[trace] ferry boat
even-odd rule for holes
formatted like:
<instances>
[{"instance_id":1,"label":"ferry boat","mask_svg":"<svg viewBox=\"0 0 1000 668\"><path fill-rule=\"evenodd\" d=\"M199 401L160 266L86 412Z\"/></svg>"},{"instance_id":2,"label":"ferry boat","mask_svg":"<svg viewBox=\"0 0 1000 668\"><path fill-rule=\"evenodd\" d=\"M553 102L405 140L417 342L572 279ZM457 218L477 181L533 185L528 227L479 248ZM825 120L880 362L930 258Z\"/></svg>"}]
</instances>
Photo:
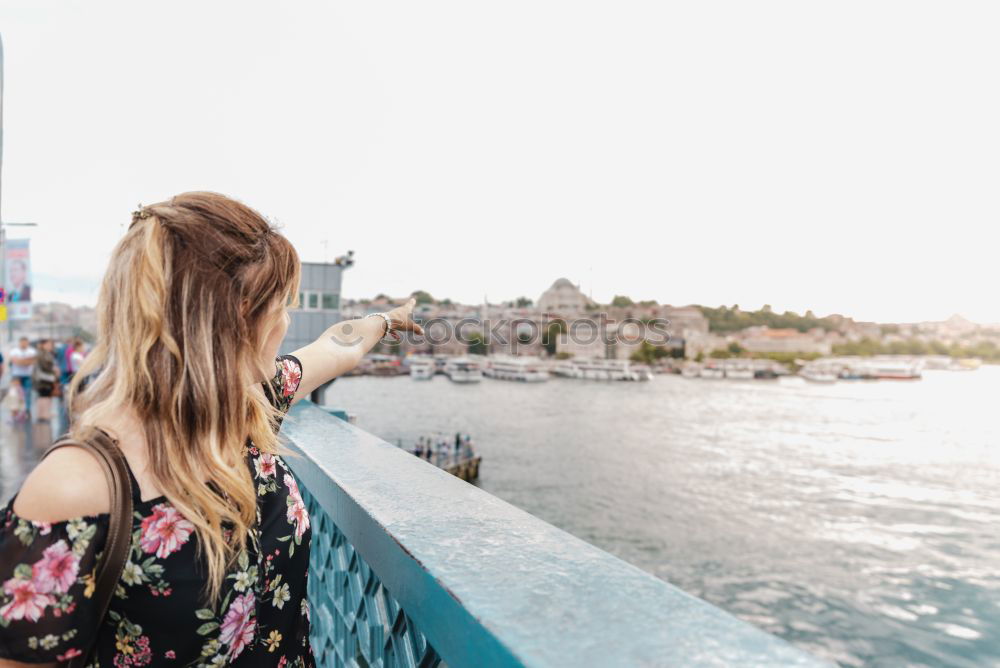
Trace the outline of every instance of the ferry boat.
<instances>
[{"instance_id":1,"label":"ferry boat","mask_svg":"<svg viewBox=\"0 0 1000 668\"><path fill-rule=\"evenodd\" d=\"M568 360L560 360L551 365L549 370L552 375L569 378L579 378L583 375L573 362Z\"/></svg>"},{"instance_id":2,"label":"ferry boat","mask_svg":"<svg viewBox=\"0 0 1000 668\"><path fill-rule=\"evenodd\" d=\"M926 355L922 357L924 369L931 370L948 370L953 363L953 358L948 355Z\"/></svg>"},{"instance_id":3,"label":"ferry boat","mask_svg":"<svg viewBox=\"0 0 1000 668\"><path fill-rule=\"evenodd\" d=\"M414 356L409 358L409 362L410 376L415 380L428 380L432 379L436 372L435 360L429 356Z\"/></svg>"},{"instance_id":4,"label":"ferry boat","mask_svg":"<svg viewBox=\"0 0 1000 668\"><path fill-rule=\"evenodd\" d=\"M376 376L394 376L399 375L402 371L400 358L390 355L373 354L368 356L370 363L368 374Z\"/></svg>"},{"instance_id":5,"label":"ferry boat","mask_svg":"<svg viewBox=\"0 0 1000 668\"><path fill-rule=\"evenodd\" d=\"M743 380L761 380L776 379L783 375L787 375L788 371L781 365L769 359L741 358L731 359L711 359L702 363L690 361L684 363L680 369L682 377L693 378Z\"/></svg>"},{"instance_id":6,"label":"ferry boat","mask_svg":"<svg viewBox=\"0 0 1000 668\"><path fill-rule=\"evenodd\" d=\"M838 376L836 373L822 368L804 367L798 374L807 381L819 383L833 383L837 380Z\"/></svg>"},{"instance_id":7,"label":"ferry boat","mask_svg":"<svg viewBox=\"0 0 1000 668\"><path fill-rule=\"evenodd\" d=\"M592 380L618 380L637 381L647 379L644 373L634 371L631 364L628 360L606 359L576 359L558 364L552 369L554 373L567 377Z\"/></svg>"},{"instance_id":8,"label":"ferry boat","mask_svg":"<svg viewBox=\"0 0 1000 668\"><path fill-rule=\"evenodd\" d=\"M732 363L723 365L724 372L727 379L740 380L750 380L754 379L754 370L751 365L744 363Z\"/></svg>"},{"instance_id":9,"label":"ferry boat","mask_svg":"<svg viewBox=\"0 0 1000 668\"><path fill-rule=\"evenodd\" d=\"M907 361L903 360L899 361L885 360L874 360L869 364L867 373L869 377L877 379L900 380L911 380L920 379L922 375L919 362Z\"/></svg>"},{"instance_id":10,"label":"ferry boat","mask_svg":"<svg viewBox=\"0 0 1000 668\"><path fill-rule=\"evenodd\" d=\"M696 378L700 376L701 367L702 366L695 362L691 362L684 365L681 370L681 375L686 378Z\"/></svg>"},{"instance_id":11,"label":"ferry boat","mask_svg":"<svg viewBox=\"0 0 1000 668\"><path fill-rule=\"evenodd\" d=\"M462 383L466 383L479 382L482 378L482 371L478 363L466 357L450 358L445 365L444 372L453 382Z\"/></svg>"},{"instance_id":12,"label":"ferry boat","mask_svg":"<svg viewBox=\"0 0 1000 668\"><path fill-rule=\"evenodd\" d=\"M699 375L700 378L711 379L721 379L725 377L725 371L720 367L712 365L706 365L701 368Z\"/></svg>"},{"instance_id":13,"label":"ferry boat","mask_svg":"<svg viewBox=\"0 0 1000 668\"><path fill-rule=\"evenodd\" d=\"M527 382L540 382L549 380L549 372L537 357L522 357L501 356L488 358L483 369L483 374L491 378L502 380L511 380Z\"/></svg>"},{"instance_id":14,"label":"ferry boat","mask_svg":"<svg viewBox=\"0 0 1000 668\"><path fill-rule=\"evenodd\" d=\"M648 365L642 364L631 364L631 370L635 377L633 380L638 381L651 381L653 378L653 371Z\"/></svg>"}]
</instances>

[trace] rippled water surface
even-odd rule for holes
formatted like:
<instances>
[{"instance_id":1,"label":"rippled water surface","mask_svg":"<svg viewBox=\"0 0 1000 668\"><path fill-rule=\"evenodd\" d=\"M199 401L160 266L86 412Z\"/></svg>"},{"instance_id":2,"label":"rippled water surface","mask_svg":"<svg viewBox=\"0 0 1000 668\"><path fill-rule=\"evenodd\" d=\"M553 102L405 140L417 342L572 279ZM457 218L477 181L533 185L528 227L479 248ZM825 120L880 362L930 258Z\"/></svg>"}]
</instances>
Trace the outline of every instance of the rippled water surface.
<instances>
[{"instance_id":1,"label":"rippled water surface","mask_svg":"<svg viewBox=\"0 0 1000 668\"><path fill-rule=\"evenodd\" d=\"M987 367L974 372L929 372L918 382L851 382L813 386L793 377L776 381L711 381L660 375L647 384L605 383L558 379L530 385L485 379L477 385L455 385L442 376L422 383L405 377L339 379L327 394L327 403L356 412L360 426L391 441L411 441L426 431L471 432L483 457L480 487L801 647L845 665L1000 665L1000 367Z\"/></svg>"}]
</instances>

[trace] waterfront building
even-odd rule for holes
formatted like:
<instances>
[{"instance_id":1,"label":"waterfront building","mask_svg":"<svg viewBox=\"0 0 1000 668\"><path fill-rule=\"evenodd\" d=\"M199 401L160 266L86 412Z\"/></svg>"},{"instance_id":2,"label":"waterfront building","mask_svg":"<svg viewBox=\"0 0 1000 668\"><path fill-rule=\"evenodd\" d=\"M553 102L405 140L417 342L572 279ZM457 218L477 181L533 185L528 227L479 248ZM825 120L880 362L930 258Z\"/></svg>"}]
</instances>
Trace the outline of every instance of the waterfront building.
<instances>
[{"instance_id":1,"label":"waterfront building","mask_svg":"<svg viewBox=\"0 0 1000 668\"><path fill-rule=\"evenodd\" d=\"M846 338L851 341L859 341L865 339L876 341L882 340L882 328L878 323L870 322L857 322L851 321L846 323L842 327L842 331Z\"/></svg>"},{"instance_id":2,"label":"waterfront building","mask_svg":"<svg viewBox=\"0 0 1000 668\"><path fill-rule=\"evenodd\" d=\"M818 328L803 333L795 329L773 329L763 326L747 328L739 336L739 345L748 352L759 353L816 353L824 355L830 355L832 348L832 339L828 336L826 331Z\"/></svg>"},{"instance_id":3,"label":"waterfront building","mask_svg":"<svg viewBox=\"0 0 1000 668\"><path fill-rule=\"evenodd\" d=\"M697 358L699 354L706 356L713 351L727 348L734 339L729 336L725 336L707 332L688 331L686 336L683 338L684 348L684 354L687 359L693 359Z\"/></svg>"},{"instance_id":4,"label":"waterfront building","mask_svg":"<svg viewBox=\"0 0 1000 668\"><path fill-rule=\"evenodd\" d=\"M567 331L563 331L556 340L556 352L560 355L568 355L575 358L605 359L611 356L609 352L609 345L606 340L607 333L600 323L587 319L578 319L567 323Z\"/></svg>"},{"instance_id":5,"label":"waterfront building","mask_svg":"<svg viewBox=\"0 0 1000 668\"><path fill-rule=\"evenodd\" d=\"M668 320L672 338L679 338L686 339L694 335L709 333L709 321L697 306L688 306L678 307L665 305L660 308L658 317Z\"/></svg>"},{"instance_id":6,"label":"waterfront building","mask_svg":"<svg viewBox=\"0 0 1000 668\"><path fill-rule=\"evenodd\" d=\"M566 278L559 278L538 298L538 308L541 313L568 316L578 315L586 311L593 303L587 296L583 294L578 285L575 285Z\"/></svg>"},{"instance_id":7,"label":"waterfront building","mask_svg":"<svg viewBox=\"0 0 1000 668\"><path fill-rule=\"evenodd\" d=\"M491 355L541 356L545 353L542 343L542 329L546 323L537 318L529 317L515 313L503 313L499 322L495 325L490 322L490 332L489 351Z\"/></svg>"}]
</instances>

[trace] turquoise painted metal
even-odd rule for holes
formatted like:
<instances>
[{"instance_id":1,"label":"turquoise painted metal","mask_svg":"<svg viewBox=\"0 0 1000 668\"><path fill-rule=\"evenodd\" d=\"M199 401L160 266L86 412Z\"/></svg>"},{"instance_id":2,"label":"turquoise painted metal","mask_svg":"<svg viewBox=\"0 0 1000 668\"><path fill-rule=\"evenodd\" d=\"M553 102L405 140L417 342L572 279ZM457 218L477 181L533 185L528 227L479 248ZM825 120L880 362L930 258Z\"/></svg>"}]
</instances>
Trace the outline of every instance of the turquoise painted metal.
<instances>
[{"instance_id":1,"label":"turquoise painted metal","mask_svg":"<svg viewBox=\"0 0 1000 668\"><path fill-rule=\"evenodd\" d=\"M325 407L320 407L329 414L335 417L345 421L349 421L349 416L347 411L330 407Z\"/></svg>"},{"instance_id":2,"label":"turquoise painted metal","mask_svg":"<svg viewBox=\"0 0 1000 668\"><path fill-rule=\"evenodd\" d=\"M308 590L312 619L312 644L318 663L323 666L367 665L378 666L418 666L430 668L439 665L440 659L424 636L398 603L388 592L372 569L357 552L329 515L309 492L303 488L302 493L310 515L313 535Z\"/></svg>"},{"instance_id":3,"label":"turquoise painted metal","mask_svg":"<svg viewBox=\"0 0 1000 668\"><path fill-rule=\"evenodd\" d=\"M320 666L432 667L549 666L816 666L828 664L637 568L304 401L293 407L282 428L293 454L285 459L301 482L313 529L309 589L314 651Z\"/></svg>"}]
</instances>

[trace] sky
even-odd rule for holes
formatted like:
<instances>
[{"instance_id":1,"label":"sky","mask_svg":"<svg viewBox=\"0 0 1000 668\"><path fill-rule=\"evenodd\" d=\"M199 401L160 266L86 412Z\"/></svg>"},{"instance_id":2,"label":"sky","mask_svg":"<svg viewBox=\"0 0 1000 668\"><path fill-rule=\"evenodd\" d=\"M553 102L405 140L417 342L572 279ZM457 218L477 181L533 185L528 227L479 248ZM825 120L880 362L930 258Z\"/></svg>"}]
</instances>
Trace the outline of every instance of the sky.
<instances>
[{"instance_id":1,"label":"sky","mask_svg":"<svg viewBox=\"0 0 1000 668\"><path fill-rule=\"evenodd\" d=\"M344 297L401 296L418 289L468 303L538 296L558 277L567 277L600 302L619 294L677 305L692 303L842 314L883 323L943 319L957 312L977 322L1000 322L997 260L1000 211L1000 4L993 2L854 1L564 2L559 1L317 3L63 2L5 0L0 9L4 57L2 216L5 222L38 222L38 228L8 228L8 236L32 238L35 299L93 303L111 251L136 208L187 190L214 190L242 200L282 227L305 261L325 261L353 249L357 263L344 277Z\"/></svg>"}]
</instances>

